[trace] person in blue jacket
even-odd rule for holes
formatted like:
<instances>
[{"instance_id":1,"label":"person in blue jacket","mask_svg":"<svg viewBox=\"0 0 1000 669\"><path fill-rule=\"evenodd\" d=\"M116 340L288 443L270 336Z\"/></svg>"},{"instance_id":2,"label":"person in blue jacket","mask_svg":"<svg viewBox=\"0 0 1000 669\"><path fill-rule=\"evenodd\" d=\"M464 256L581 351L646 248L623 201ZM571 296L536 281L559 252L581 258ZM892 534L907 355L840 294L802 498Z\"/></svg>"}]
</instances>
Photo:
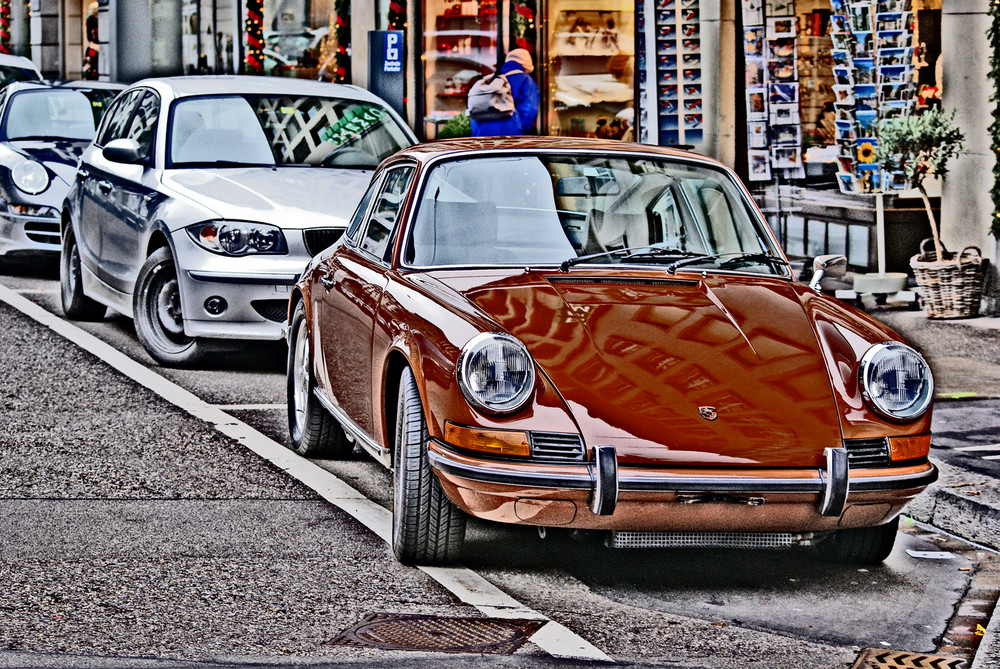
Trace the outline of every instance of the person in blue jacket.
<instances>
[{"instance_id":1,"label":"person in blue jacket","mask_svg":"<svg viewBox=\"0 0 1000 669\"><path fill-rule=\"evenodd\" d=\"M526 49L516 48L508 53L500 72L506 76L510 85L515 106L515 113L509 118L493 121L481 121L471 120L471 135L477 137L488 136L516 136L534 133L540 98L538 86L530 75L534 68L530 54Z\"/></svg>"}]
</instances>

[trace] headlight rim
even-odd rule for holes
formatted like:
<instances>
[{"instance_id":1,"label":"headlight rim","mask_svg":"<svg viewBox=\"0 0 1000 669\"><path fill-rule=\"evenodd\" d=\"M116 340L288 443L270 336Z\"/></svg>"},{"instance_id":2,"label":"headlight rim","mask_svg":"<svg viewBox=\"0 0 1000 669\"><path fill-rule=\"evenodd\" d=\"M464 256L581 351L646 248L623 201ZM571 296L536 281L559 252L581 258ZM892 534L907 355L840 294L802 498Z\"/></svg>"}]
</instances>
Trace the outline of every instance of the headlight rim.
<instances>
[{"instance_id":1,"label":"headlight rim","mask_svg":"<svg viewBox=\"0 0 1000 669\"><path fill-rule=\"evenodd\" d=\"M534 360L527 348L520 340L513 336L504 332L495 331L493 332L483 332L471 338L463 347L459 355L456 367L456 375L462 395L473 408L488 414L501 415L513 414L522 409L529 403L534 394L537 377ZM484 341L500 339L513 345L521 351L527 360L527 369L528 377L521 392L505 403L491 403L482 401L470 388L467 378L467 366L472 355Z\"/></svg>"},{"instance_id":2,"label":"headlight rim","mask_svg":"<svg viewBox=\"0 0 1000 669\"><path fill-rule=\"evenodd\" d=\"M254 256L287 255L289 251L288 243L283 229L278 225L256 221L229 219L211 219L184 227L189 236L200 249L226 257L234 258ZM214 246L208 244L201 238L201 233L207 226L252 226L265 228L275 231L278 236L278 242L272 250L261 251L256 249L246 250L240 253L234 253L222 248L221 244Z\"/></svg>"},{"instance_id":3,"label":"headlight rim","mask_svg":"<svg viewBox=\"0 0 1000 669\"><path fill-rule=\"evenodd\" d=\"M935 386L932 370L924 357L912 347L903 342L895 340L886 340L870 346L859 362L858 375L859 388L866 405L877 415L882 418L897 423L910 423L924 416L933 404ZM868 383L868 373L877 356L890 349L902 349L916 356L926 370L928 387L925 400L921 402L915 401L913 407L920 407L916 410L910 409L903 413L895 413L883 408L869 390Z\"/></svg>"},{"instance_id":4,"label":"headlight rim","mask_svg":"<svg viewBox=\"0 0 1000 669\"><path fill-rule=\"evenodd\" d=\"M27 158L14 165L10 170L10 175L11 181L16 188L22 192L29 195L38 195L46 191L51 184L52 180L48 170L42 163L36 160ZM32 166L35 173L44 175L44 185L36 189L29 187L25 187L24 180L27 175L19 174L19 171Z\"/></svg>"}]
</instances>

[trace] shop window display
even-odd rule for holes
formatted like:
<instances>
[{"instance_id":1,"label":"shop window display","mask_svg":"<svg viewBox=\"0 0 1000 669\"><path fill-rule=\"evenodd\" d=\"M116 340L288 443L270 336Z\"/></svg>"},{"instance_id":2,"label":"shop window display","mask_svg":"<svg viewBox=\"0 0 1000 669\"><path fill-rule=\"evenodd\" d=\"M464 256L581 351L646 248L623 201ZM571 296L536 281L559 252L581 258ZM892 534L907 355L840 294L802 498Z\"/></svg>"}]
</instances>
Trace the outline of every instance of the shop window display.
<instances>
[{"instance_id":1,"label":"shop window display","mask_svg":"<svg viewBox=\"0 0 1000 669\"><path fill-rule=\"evenodd\" d=\"M234 72L234 50L233 33L234 17L232 4L217 2L210 0L185 0L182 6L182 55L185 74L230 74Z\"/></svg>"},{"instance_id":2,"label":"shop window display","mask_svg":"<svg viewBox=\"0 0 1000 669\"><path fill-rule=\"evenodd\" d=\"M338 24L335 0L263 0L263 66L264 74L275 76L287 76L314 79L319 78L322 73L336 73ZM350 45L340 45L346 50ZM325 76L329 79L336 76Z\"/></svg>"},{"instance_id":3,"label":"shop window display","mask_svg":"<svg viewBox=\"0 0 1000 669\"><path fill-rule=\"evenodd\" d=\"M480 2L476 0L424 0L424 50L426 119L432 128L466 110L468 90L476 80L493 71L496 65L497 10L495 2Z\"/></svg>"},{"instance_id":4,"label":"shop window display","mask_svg":"<svg viewBox=\"0 0 1000 669\"><path fill-rule=\"evenodd\" d=\"M547 121L549 135L586 136L621 139L626 129L622 114L632 106L634 98L635 24L634 3L621 1L577 0L556 0L548 5L548 98Z\"/></svg>"}]
</instances>

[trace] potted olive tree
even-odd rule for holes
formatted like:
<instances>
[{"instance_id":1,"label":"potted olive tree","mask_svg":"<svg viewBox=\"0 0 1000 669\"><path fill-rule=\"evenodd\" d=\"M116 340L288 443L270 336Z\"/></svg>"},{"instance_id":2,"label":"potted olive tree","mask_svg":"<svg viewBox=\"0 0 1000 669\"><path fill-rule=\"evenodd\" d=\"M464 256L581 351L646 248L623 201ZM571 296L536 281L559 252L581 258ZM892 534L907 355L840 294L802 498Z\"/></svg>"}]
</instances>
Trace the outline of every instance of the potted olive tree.
<instances>
[{"instance_id":1,"label":"potted olive tree","mask_svg":"<svg viewBox=\"0 0 1000 669\"><path fill-rule=\"evenodd\" d=\"M948 252L941 243L939 228L923 182L930 173L944 178L950 160L961 151L964 135L954 124L954 112L948 115L936 107L919 114L885 119L878 123L877 159L883 171L883 179L896 183L903 181L917 189L926 209L933 239L923 241L920 253L911 258L910 264L921 292L925 310L930 318L952 318L978 315L983 279L981 251L975 247L967 247L958 253ZM933 241L933 251L926 248L927 241Z\"/></svg>"}]
</instances>

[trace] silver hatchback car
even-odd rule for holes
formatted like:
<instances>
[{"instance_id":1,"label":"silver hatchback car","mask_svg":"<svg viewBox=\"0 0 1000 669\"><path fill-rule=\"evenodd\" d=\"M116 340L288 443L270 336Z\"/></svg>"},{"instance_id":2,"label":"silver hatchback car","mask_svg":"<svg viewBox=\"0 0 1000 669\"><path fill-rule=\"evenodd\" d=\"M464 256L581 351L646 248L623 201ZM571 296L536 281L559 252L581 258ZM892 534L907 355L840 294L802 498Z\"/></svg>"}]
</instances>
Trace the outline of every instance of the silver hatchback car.
<instances>
[{"instance_id":1,"label":"silver hatchback car","mask_svg":"<svg viewBox=\"0 0 1000 669\"><path fill-rule=\"evenodd\" d=\"M377 97L357 87L292 79L253 77L182 77L144 80L123 91L106 114L92 144L85 151L62 213L61 293L66 316L81 320L103 318L107 306L134 319L138 338L151 357L163 365L189 365L208 350L213 339L280 339L289 291L310 258L334 242L344 230L380 161L416 141L401 119Z\"/></svg>"}]
</instances>

